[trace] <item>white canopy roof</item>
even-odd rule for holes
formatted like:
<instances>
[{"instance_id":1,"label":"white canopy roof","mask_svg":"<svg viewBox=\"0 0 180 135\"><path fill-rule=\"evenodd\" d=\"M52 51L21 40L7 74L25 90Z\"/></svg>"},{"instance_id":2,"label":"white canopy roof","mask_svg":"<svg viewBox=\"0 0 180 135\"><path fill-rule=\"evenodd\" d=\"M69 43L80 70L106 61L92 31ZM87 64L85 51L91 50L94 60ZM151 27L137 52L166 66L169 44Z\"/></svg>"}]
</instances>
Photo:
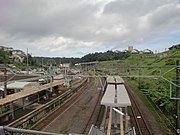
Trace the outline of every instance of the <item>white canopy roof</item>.
<instances>
[{"instance_id":1,"label":"white canopy roof","mask_svg":"<svg viewBox=\"0 0 180 135\"><path fill-rule=\"evenodd\" d=\"M111 76L108 76L107 79L107 83L110 84L123 84L124 82L124 80L119 76L113 76L115 77Z\"/></svg>"},{"instance_id":2,"label":"white canopy roof","mask_svg":"<svg viewBox=\"0 0 180 135\"><path fill-rule=\"evenodd\" d=\"M113 76L108 76L107 79L107 83L115 83L115 80Z\"/></svg>"},{"instance_id":3,"label":"white canopy roof","mask_svg":"<svg viewBox=\"0 0 180 135\"><path fill-rule=\"evenodd\" d=\"M4 88L0 88L0 91L4 91Z\"/></svg>"},{"instance_id":4,"label":"white canopy roof","mask_svg":"<svg viewBox=\"0 0 180 135\"><path fill-rule=\"evenodd\" d=\"M63 74L62 74L55 76L54 79L59 80L64 78Z\"/></svg>"},{"instance_id":5,"label":"white canopy roof","mask_svg":"<svg viewBox=\"0 0 180 135\"><path fill-rule=\"evenodd\" d=\"M124 107L131 106L131 103L127 92L125 87L123 86L125 85L117 85L117 97L116 94L115 89L115 85L111 84L108 84L107 87L106 91L101 101L101 105L116 107Z\"/></svg>"},{"instance_id":6,"label":"white canopy roof","mask_svg":"<svg viewBox=\"0 0 180 135\"><path fill-rule=\"evenodd\" d=\"M118 84L123 84L124 82L124 80L119 76L115 76L116 82Z\"/></svg>"},{"instance_id":7,"label":"white canopy roof","mask_svg":"<svg viewBox=\"0 0 180 135\"><path fill-rule=\"evenodd\" d=\"M7 85L7 88L10 89L22 89L28 85L32 83L33 82L21 82L15 81L15 82ZM2 86L1 88L3 88Z\"/></svg>"},{"instance_id":8,"label":"white canopy roof","mask_svg":"<svg viewBox=\"0 0 180 135\"><path fill-rule=\"evenodd\" d=\"M117 102L118 106L124 107L129 106L131 106L131 102L129 98L128 94L124 85L117 85Z\"/></svg>"}]
</instances>

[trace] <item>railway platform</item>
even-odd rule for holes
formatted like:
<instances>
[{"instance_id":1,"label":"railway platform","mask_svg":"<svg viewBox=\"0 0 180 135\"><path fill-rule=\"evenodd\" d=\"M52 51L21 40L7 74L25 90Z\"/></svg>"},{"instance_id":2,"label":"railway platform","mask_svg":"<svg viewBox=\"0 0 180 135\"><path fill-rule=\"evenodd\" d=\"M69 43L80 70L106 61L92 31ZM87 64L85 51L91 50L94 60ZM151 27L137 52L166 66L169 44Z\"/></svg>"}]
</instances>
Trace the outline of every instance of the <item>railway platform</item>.
<instances>
[{"instance_id":1,"label":"railway platform","mask_svg":"<svg viewBox=\"0 0 180 135\"><path fill-rule=\"evenodd\" d=\"M123 135L130 130L129 123L127 108L129 106L131 106L131 102L129 98L128 94L124 85L124 81L121 77L117 76L116 77L110 76L108 76L107 79L107 85L104 96L103 97L101 101L101 105L103 105L107 108L106 109L104 117L104 120L102 124L102 127L107 135L114 134L118 134Z\"/></svg>"},{"instance_id":2,"label":"railway platform","mask_svg":"<svg viewBox=\"0 0 180 135\"><path fill-rule=\"evenodd\" d=\"M10 120L15 118L15 114L16 106L22 106L20 107L24 109L22 111L26 109L26 107L30 105L32 101L28 100L31 98L34 98L31 96L35 96L38 102L39 100L40 102L40 95L42 91L47 91L51 88L53 88L61 86L64 84L64 80L56 80L51 83L46 84L38 86L34 86L25 88L19 92L12 94L8 95L4 98L0 99L0 117L1 122L7 121L6 119Z\"/></svg>"}]
</instances>

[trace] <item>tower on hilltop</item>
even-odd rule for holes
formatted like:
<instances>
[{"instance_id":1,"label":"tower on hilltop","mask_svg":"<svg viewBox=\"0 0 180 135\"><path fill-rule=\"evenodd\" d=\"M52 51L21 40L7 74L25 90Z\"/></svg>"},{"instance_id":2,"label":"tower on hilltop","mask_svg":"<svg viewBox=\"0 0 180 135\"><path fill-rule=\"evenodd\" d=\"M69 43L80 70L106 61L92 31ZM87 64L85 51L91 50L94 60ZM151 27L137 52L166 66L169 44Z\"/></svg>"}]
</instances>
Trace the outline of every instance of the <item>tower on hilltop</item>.
<instances>
[{"instance_id":1,"label":"tower on hilltop","mask_svg":"<svg viewBox=\"0 0 180 135\"><path fill-rule=\"evenodd\" d=\"M134 46L130 45L128 47L128 52L132 53L131 52L133 51L133 47Z\"/></svg>"}]
</instances>

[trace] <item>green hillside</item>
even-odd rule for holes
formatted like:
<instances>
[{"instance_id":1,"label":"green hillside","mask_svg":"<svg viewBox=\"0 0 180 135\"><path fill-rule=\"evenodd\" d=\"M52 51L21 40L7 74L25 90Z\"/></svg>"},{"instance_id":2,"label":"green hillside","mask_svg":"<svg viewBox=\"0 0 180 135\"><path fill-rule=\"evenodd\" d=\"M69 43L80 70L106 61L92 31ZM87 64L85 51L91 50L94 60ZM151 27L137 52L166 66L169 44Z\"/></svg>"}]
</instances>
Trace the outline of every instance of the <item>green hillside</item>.
<instances>
[{"instance_id":1,"label":"green hillside","mask_svg":"<svg viewBox=\"0 0 180 135\"><path fill-rule=\"evenodd\" d=\"M180 59L180 50L172 50L161 53L157 54L134 54L124 60L105 61L101 62L97 65L97 70L96 75L119 75L123 77L131 86L139 96L144 103L149 109L155 117L162 125L167 132L167 134L173 134L175 126L176 108L176 100L171 99L175 97L175 92L176 88L173 84L176 79L176 61ZM172 82L172 89L170 89L170 85ZM170 98L170 93L172 94Z\"/></svg>"}]
</instances>

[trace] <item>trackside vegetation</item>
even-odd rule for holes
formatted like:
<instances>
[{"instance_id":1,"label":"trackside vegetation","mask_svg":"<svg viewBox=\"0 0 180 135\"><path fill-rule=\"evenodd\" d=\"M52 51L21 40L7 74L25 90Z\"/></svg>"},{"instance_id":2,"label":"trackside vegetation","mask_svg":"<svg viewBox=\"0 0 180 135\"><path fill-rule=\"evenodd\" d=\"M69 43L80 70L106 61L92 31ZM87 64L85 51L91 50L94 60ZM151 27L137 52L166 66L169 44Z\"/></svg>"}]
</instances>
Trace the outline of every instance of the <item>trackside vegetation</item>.
<instances>
[{"instance_id":1,"label":"trackside vegetation","mask_svg":"<svg viewBox=\"0 0 180 135\"><path fill-rule=\"evenodd\" d=\"M176 112L176 100L172 99L176 96L176 87L167 81L176 83L176 61L180 59L180 52L179 48L174 50L170 50L162 53L156 54L133 54L129 57L124 60L120 60L104 61L99 63L97 67L96 75L121 75L130 85L135 91L150 111L155 117L156 119L162 126L166 130L167 134L171 134L175 132Z\"/></svg>"}]
</instances>

